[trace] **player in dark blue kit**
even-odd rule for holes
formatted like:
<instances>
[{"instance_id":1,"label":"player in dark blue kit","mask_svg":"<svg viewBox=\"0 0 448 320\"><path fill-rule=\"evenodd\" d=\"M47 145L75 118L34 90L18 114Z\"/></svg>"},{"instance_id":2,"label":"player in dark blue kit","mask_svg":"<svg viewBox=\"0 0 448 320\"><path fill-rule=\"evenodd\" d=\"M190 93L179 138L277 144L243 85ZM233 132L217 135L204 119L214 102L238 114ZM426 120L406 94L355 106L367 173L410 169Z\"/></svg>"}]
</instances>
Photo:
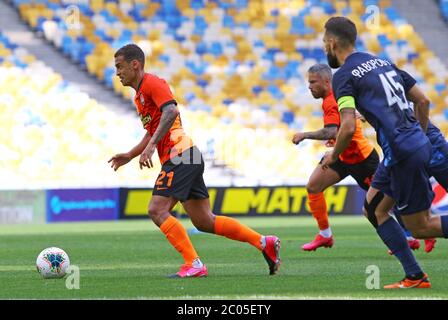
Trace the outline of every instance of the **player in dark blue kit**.
<instances>
[{"instance_id":1,"label":"player in dark blue kit","mask_svg":"<svg viewBox=\"0 0 448 320\"><path fill-rule=\"evenodd\" d=\"M424 130L426 127L426 134L430 141L433 147L433 151L429 165L429 175L434 177L437 182L446 190L448 190L448 144L439 129L428 119L428 123L420 123ZM401 77L404 83L404 89L408 100L413 103L414 110L414 114L419 114L420 110L428 110L430 102L418 86L416 81L410 74L403 70L398 70ZM418 244L418 247L410 247L417 250L420 245L419 240L415 239L411 243L409 240L411 233L405 228L398 211L395 205L394 209L394 213L400 225L404 228L410 244ZM425 239L425 251L430 252L434 247L436 240L434 239Z\"/></svg>"},{"instance_id":2,"label":"player in dark blue kit","mask_svg":"<svg viewBox=\"0 0 448 320\"><path fill-rule=\"evenodd\" d=\"M384 156L378 170L382 170L386 173L375 177L367 193L364 205L364 213L375 228L379 236L401 263L405 272L405 277L402 281L383 287L388 289L403 288L430 288L431 285L427 276L420 267L407 243L405 235L399 224L388 214L395 204L404 223L414 236L419 238L448 237L448 216L430 216L429 211L434 194L429 183L428 168L432 150L432 145L420 125L428 122L428 110L419 109L417 121L405 95L404 84L398 69L389 62L367 53L355 52L355 44L357 33L355 23L344 17L333 17L326 21L324 39L325 49L330 67L340 69L334 74L332 84L341 115L341 124L333 151L326 154L322 164L324 169L337 160L340 153L346 148L352 137L355 126L355 109L359 111L369 124L373 126L377 134L377 141L382 149Z\"/></svg>"},{"instance_id":3,"label":"player in dark blue kit","mask_svg":"<svg viewBox=\"0 0 448 320\"><path fill-rule=\"evenodd\" d=\"M437 127L428 119L428 123L420 123L424 130L426 127L426 134L430 141L433 147L433 151L429 165L429 175L434 177L437 182L446 190L448 191L448 144L445 139L439 128ZM414 114L418 114L421 110L428 110L430 102L420 88L418 87L417 82L412 76L405 71L397 69L404 83L404 88L408 101L413 103ZM420 241L412 237L410 231L405 228L395 204L393 212L398 221L403 228L405 232L410 248L414 250L418 249L420 246ZM437 240L431 238L429 239L424 239L425 243L425 252L430 253L433 249ZM376 173L378 175L387 173L384 171L380 171ZM389 253L392 254L392 253L389 249ZM364 122L366 119L362 118Z\"/></svg>"}]
</instances>

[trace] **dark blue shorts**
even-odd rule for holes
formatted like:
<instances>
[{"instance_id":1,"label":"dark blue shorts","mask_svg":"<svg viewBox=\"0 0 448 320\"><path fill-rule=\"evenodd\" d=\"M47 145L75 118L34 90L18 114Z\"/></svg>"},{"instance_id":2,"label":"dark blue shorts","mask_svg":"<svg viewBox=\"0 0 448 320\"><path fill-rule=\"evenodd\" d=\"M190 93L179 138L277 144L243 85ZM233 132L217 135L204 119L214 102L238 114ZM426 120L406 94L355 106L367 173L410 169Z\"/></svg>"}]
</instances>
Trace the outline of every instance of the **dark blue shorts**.
<instances>
[{"instance_id":1,"label":"dark blue shorts","mask_svg":"<svg viewBox=\"0 0 448 320\"><path fill-rule=\"evenodd\" d=\"M430 208L434 196L429 179L428 167L431 155L432 146L428 143L420 148L406 159L402 160L390 167L385 167L383 161L379 165L371 185L374 188L379 190L388 196L394 199L396 203L396 212L400 214L410 214L419 212Z\"/></svg>"},{"instance_id":2,"label":"dark blue shorts","mask_svg":"<svg viewBox=\"0 0 448 320\"><path fill-rule=\"evenodd\" d=\"M429 166L429 174L434 177L437 182L446 190L448 191L448 142L445 146L433 149L433 154L432 152L431 160Z\"/></svg>"}]
</instances>

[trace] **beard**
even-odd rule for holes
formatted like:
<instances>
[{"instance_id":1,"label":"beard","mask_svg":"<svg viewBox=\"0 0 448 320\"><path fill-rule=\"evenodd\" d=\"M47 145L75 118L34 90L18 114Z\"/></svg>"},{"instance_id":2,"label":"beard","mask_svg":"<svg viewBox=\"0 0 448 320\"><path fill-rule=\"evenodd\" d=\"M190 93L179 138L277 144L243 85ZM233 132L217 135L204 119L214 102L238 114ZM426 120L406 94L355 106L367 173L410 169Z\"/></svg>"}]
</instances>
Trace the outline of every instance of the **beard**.
<instances>
[{"instance_id":1,"label":"beard","mask_svg":"<svg viewBox=\"0 0 448 320\"><path fill-rule=\"evenodd\" d=\"M331 68L336 69L340 67L339 63L336 56L329 53L327 53L327 58L328 64Z\"/></svg>"},{"instance_id":2,"label":"beard","mask_svg":"<svg viewBox=\"0 0 448 320\"><path fill-rule=\"evenodd\" d=\"M313 91L315 92L311 91L312 96L316 99L322 98L322 94L318 93L320 92Z\"/></svg>"}]
</instances>

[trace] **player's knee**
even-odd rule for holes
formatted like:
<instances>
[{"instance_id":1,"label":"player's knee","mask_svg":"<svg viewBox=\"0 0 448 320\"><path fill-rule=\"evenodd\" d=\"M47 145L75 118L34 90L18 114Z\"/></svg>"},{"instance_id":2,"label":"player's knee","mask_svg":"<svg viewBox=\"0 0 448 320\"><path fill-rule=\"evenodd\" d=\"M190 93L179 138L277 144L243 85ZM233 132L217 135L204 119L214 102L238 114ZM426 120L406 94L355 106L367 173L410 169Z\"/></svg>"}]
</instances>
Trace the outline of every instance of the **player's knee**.
<instances>
[{"instance_id":1,"label":"player's knee","mask_svg":"<svg viewBox=\"0 0 448 320\"><path fill-rule=\"evenodd\" d=\"M306 187L308 194L317 194L321 192L323 192L318 184L312 182L308 182L308 185L307 183Z\"/></svg>"},{"instance_id":2,"label":"player's knee","mask_svg":"<svg viewBox=\"0 0 448 320\"><path fill-rule=\"evenodd\" d=\"M380 212L377 211L377 207L384 197L384 195L382 192L378 192L369 202L365 199L363 210L364 215L365 215L371 224L376 228L378 228L378 221L382 221L384 217L382 217Z\"/></svg>"},{"instance_id":3,"label":"player's knee","mask_svg":"<svg viewBox=\"0 0 448 320\"><path fill-rule=\"evenodd\" d=\"M148 208L148 214L151 219L155 221L160 219L159 218L162 216L163 213L162 210L161 210L155 206L150 205Z\"/></svg>"}]
</instances>

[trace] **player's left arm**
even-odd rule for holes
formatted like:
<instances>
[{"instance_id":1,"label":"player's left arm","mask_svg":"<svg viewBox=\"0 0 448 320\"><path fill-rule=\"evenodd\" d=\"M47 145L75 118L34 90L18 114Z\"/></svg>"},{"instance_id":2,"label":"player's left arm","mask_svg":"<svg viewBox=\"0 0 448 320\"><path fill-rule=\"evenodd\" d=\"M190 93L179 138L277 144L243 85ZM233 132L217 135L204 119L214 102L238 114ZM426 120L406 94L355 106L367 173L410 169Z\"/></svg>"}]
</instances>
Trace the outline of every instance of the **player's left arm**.
<instances>
[{"instance_id":1,"label":"player's left arm","mask_svg":"<svg viewBox=\"0 0 448 320\"><path fill-rule=\"evenodd\" d=\"M175 103L170 103L162 107L162 114L159 125L154 133L151 138L147 146L141 155L139 161L141 165L150 168L153 166L151 159L156 149L156 147L159 142L167 133L172 126L176 119L179 114L179 111Z\"/></svg>"},{"instance_id":2,"label":"player's left arm","mask_svg":"<svg viewBox=\"0 0 448 320\"><path fill-rule=\"evenodd\" d=\"M416 83L411 89L406 92L406 97L407 95L408 100L412 101L414 105L414 112L416 117L419 121L422 128L425 133L428 127L429 117L429 108L430 102L429 100L418 86Z\"/></svg>"},{"instance_id":3,"label":"player's left arm","mask_svg":"<svg viewBox=\"0 0 448 320\"><path fill-rule=\"evenodd\" d=\"M347 148L351 141L354 133L356 129L356 120L354 98L352 97L341 97L338 101L340 112L341 125L336 138L336 142L334 146L334 149L326 154L322 162L322 168L327 169L332 163L336 162L340 154Z\"/></svg>"}]
</instances>

